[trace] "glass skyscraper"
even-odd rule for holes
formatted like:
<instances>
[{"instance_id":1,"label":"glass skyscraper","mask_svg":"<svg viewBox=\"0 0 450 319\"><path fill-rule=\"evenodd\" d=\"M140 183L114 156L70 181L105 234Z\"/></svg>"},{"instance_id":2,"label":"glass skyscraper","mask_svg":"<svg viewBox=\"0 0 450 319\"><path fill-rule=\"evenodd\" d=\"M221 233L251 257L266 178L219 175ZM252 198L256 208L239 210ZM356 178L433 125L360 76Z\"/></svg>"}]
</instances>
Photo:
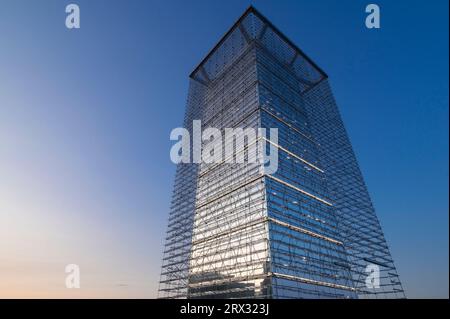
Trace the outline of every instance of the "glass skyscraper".
<instances>
[{"instance_id":1,"label":"glass skyscraper","mask_svg":"<svg viewBox=\"0 0 450 319\"><path fill-rule=\"evenodd\" d=\"M202 127L231 128L278 128L278 142L274 144L278 151L278 170L269 174L254 163L182 163L178 164L164 252L159 291L160 298L405 298L404 292L332 94L326 73L254 8L250 7L238 20L191 74L184 126L192 132L193 120L202 120ZM198 152L203 145L192 145L190 153ZM268 141L258 139L259 145Z\"/></svg>"}]
</instances>

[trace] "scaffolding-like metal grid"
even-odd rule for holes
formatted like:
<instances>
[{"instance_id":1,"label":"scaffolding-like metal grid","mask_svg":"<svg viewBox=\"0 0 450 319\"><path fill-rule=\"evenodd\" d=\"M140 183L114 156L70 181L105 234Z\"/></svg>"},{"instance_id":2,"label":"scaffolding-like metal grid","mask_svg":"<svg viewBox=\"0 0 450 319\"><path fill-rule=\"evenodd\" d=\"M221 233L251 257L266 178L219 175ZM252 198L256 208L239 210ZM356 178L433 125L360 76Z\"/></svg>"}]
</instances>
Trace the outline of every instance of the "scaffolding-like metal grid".
<instances>
[{"instance_id":1,"label":"scaffolding-like metal grid","mask_svg":"<svg viewBox=\"0 0 450 319\"><path fill-rule=\"evenodd\" d=\"M178 164L162 267L159 296L163 298L339 298L404 297L404 293L352 150L325 74L321 69L254 8L250 7L240 18L192 73L184 125L193 133L192 120L201 120L203 127L232 128L278 128L278 143L272 143L279 151L278 170L272 175L260 169L260 164L248 163L194 164ZM381 288L367 288L365 267L370 264L375 265L381 269ZM192 146L191 153L207 148L205 144ZM257 150L261 153L266 140L259 138Z\"/></svg>"}]
</instances>

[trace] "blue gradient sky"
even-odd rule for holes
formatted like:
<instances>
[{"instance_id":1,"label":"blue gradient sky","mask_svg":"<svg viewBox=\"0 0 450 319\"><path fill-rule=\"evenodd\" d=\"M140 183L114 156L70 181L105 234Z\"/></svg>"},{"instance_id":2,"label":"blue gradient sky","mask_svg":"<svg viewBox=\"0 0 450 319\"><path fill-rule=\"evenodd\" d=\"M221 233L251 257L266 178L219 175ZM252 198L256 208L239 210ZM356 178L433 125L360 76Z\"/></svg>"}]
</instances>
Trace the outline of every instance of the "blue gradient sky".
<instances>
[{"instance_id":1,"label":"blue gradient sky","mask_svg":"<svg viewBox=\"0 0 450 319\"><path fill-rule=\"evenodd\" d=\"M65 29L65 6L71 2L59 0L31 1L1 0L0 5L0 297L155 297L175 166L169 161L170 131L182 123L187 92L189 73L247 7L251 1L132 1L74 0L81 8L81 30ZM376 1L381 7L382 29L374 31L364 27L366 1L252 1L254 5L327 72L408 297L448 297L448 145L448 1ZM71 262L81 266L81 289L66 289L64 267Z\"/></svg>"}]
</instances>

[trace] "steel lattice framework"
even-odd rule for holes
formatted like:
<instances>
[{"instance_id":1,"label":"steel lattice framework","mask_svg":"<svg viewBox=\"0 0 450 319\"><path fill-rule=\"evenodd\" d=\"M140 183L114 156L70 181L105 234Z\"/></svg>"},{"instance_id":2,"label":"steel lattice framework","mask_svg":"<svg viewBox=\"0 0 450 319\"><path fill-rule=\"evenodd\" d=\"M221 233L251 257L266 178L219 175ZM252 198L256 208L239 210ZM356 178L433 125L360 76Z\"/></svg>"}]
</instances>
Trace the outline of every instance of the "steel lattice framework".
<instances>
[{"instance_id":1,"label":"steel lattice framework","mask_svg":"<svg viewBox=\"0 0 450 319\"><path fill-rule=\"evenodd\" d=\"M272 175L260 169L260 164L245 163L197 164L178 164L164 252L159 292L160 298L405 298L404 292L328 83L327 76L317 65L254 8L250 7L238 20L191 74L184 126L193 133L192 120L201 120L204 127L231 128L278 128L279 139L276 145L279 153L278 170ZM366 282L368 265L376 265L380 270L380 288L368 288ZM258 139L258 152L262 152L266 140ZM199 151L205 145L192 145L191 153Z\"/></svg>"}]
</instances>

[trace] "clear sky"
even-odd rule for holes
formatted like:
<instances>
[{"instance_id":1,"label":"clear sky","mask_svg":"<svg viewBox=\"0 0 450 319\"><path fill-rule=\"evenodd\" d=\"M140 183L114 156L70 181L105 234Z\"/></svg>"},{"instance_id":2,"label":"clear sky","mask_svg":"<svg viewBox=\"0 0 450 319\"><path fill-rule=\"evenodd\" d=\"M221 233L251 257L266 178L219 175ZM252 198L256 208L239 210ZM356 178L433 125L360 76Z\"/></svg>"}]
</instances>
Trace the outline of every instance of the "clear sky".
<instances>
[{"instance_id":1,"label":"clear sky","mask_svg":"<svg viewBox=\"0 0 450 319\"><path fill-rule=\"evenodd\" d=\"M170 130L182 124L190 72L249 5L251 1L155 1L55 0L33 1L1 0L0 5L0 297L155 297L175 168L169 158ZM448 297L448 177L448 108L448 1L373 1L381 7L381 30L367 30L364 25L366 1L265 1L251 2L271 21L328 73L332 87L408 297ZM65 5L76 2L81 8L81 29L68 31L65 26ZM81 289L66 289L64 267L72 262L81 266Z\"/></svg>"}]
</instances>

